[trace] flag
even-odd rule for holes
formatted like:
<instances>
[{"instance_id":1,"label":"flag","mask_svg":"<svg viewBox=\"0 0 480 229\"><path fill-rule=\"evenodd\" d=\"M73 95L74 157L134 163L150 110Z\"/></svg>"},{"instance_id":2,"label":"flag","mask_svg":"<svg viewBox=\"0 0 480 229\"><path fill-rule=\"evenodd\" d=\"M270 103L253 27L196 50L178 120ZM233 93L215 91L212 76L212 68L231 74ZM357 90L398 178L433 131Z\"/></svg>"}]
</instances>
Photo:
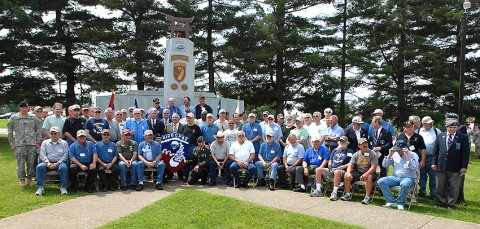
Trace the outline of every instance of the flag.
<instances>
[{"instance_id":1,"label":"flag","mask_svg":"<svg viewBox=\"0 0 480 229\"><path fill-rule=\"evenodd\" d=\"M134 103L134 107L137 108L138 108L138 105L137 98L135 98Z\"/></svg>"},{"instance_id":2,"label":"flag","mask_svg":"<svg viewBox=\"0 0 480 229\"><path fill-rule=\"evenodd\" d=\"M110 101L108 107L112 108L112 110L115 110L114 102L114 98L115 96L113 90L111 96Z\"/></svg>"},{"instance_id":3,"label":"flag","mask_svg":"<svg viewBox=\"0 0 480 229\"><path fill-rule=\"evenodd\" d=\"M221 105L221 99L219 99L217 107L217 118L219 114L220 113Z\"/></svg>"},{"instance_id":4,"label":"flag","mask_svg":"<svg viewBox=\"0 0 480 229\"><path fill-rule=\"evenodd\" d=\"M235 113L240 114L240 110L238 109L240 109L239 105L240 106L239 102L240 96L237 96L237 105L235 111Z\"/></svg>"},{"instance_id":5,"label":"flag","mask_svg":"<svg viewBox=\"0 0 480 229\"><path fill-rule=\"evenodd\" d=\"M92 95L91 93L88 99L88 106L91 107L93 103L92 99Z\"/></svg>"}]
</instances>

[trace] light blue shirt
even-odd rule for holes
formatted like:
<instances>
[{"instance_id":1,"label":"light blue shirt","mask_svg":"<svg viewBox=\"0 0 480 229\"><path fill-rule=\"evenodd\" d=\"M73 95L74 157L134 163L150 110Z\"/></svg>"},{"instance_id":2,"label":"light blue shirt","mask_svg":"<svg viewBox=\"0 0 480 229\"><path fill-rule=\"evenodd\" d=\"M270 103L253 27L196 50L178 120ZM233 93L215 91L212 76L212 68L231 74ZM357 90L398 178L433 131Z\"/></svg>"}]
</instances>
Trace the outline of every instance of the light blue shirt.
<instances>
[{"instance_id":1,"label":"light blue shirt","mask_svg":"<svg viewBox=\"0 0 480 229\"><path fill-rule=\"evenodd\" d=\"M177 107L175 106L171 107L167 106L165 107L164 108L164 109L168 109L170 112L170 114L169 118L172 119L173 114L176 113L180 116L179 119L183 118L181 117L186 117L184 116L182 116L181 110Z\"/></svg>"},{"instance_id":2,"label":"light blue shirt","mask_svg":"<svg viewBox=\"0 0 480 229\"><path fill-rule=\"evenodd\" d=\"M202 130L202 135L204 139L207 144L210 144L215 141L215 139L213 135L216 135L219 130L218 126L212 123L213 124L206 124L202 127L201 132Z\"/></svg>"},{"instance_id":3,"label":"light blue shirt","mask_svg":"<svg viewBox=\"0 0 480 229\"><path fill-rule=\"evenodd\" d=\"M408 151L408 155L410 156L410 161L407 161L405 155L400 156L397 152L394 153L390 159L385 158L382 163L382 166L385 168L393 164L394 166L393 176L395 176L401 178L409 178L416 179L417 175L416 171L419 167L418 159L419 159L417 154L410 151Z\"/></svg>"},{"instance_id":4,"label":"light blue shirt","mask_svg":"<svg viewBox=\"0 0 480 229\"><path fill-rule=\"evenodd\" d=\"M435 142L437 135L436 137L435 130L437 128L430 128L427 132L423 127L419 130L418 134L422 136L426 147L426 155L433 155L433 149ZM437 129L437 134L441 133L441 131Z\"/></svg>"},{"instance_id":5,"label":"light blue shirt","mask_svg":"<svg viewBox=\"0 0 480 229\"><path fill-rule=\"evenodd\" d=\"M179 107L181 115L181 117L186 117L186 111L187 107L184 105L183 105ZM191 105L187 108L189 108L194 115L195 113L195 107Z\"/></svg>"},{"instance_id":6,"label":"light blue shirt","mask_svg":"<svg viewBox=\"0 0 480 229\"><path fill-rule=\"evenodd\" d=\"M244 131L246 135L246 138L250 141L254 139L254 138L258 136L262 136L262 129L259 123L255 122L252 124L251 125L249 121L242 126L242 131ZM260 141L254 141L256 142L252 142L256 152L258 153L260 148Z\"/></svg>"},{"instance_id":7,"label":"light blue shirt","mask_svg":"<svg viewBox=\"0 0 480 229\"><path fill-rule=\"evenodd\" d=\"M326 128L321 131L320 136L321 136L340 137L344 135L344 131L337 123L333 128L331 127ZM336 141L332 142L325 142L325 145L330 146L338 146L338 142Z\"/></svg>"},{"instance_id":8,"label":"light blue shirt","mask_svg":"<svg viewBox=\"0 0 480 229\"><path fill-rule=\"evenodd\" d=\"M138 143L140 143L144 141L144 132L150 128L148 128L148 124L145 120L141 119L141 120L137 122L134 118L126 120L125 129L129 129L130 131L135 130L135 132L131 138L131 140L133 140L137 142Z\"/></svg>"},{"instance_id":9,"label":"light blue shirt","mask_svg":"<svg viewBox=\"0 0 480 229\"><path fill-rule=\"evenodd\" d=\"M278 138L283 137L282 131L280 126L277 124L275 123L272 125L267 124L263 125L264 130L262 130L262 136L265 140L266 138L266 134L270 131L272 131L274 134L274 140L275 142Z\"/></svg>"},{"instance_id":10,"label":"light blue shirt","mask_svg":"<svg viewBox=\"0 0 480 229\"><path fill-rule=\"evenodd\" d=\"M101 141L96 143L95 146L97 150L98 157L101 161L105 163L109 163L112 162L113 158L118 157L118 153L116 144L111 141L110 141L107 143L106 144L103 140Z\"/></svg>"}]
</instances>

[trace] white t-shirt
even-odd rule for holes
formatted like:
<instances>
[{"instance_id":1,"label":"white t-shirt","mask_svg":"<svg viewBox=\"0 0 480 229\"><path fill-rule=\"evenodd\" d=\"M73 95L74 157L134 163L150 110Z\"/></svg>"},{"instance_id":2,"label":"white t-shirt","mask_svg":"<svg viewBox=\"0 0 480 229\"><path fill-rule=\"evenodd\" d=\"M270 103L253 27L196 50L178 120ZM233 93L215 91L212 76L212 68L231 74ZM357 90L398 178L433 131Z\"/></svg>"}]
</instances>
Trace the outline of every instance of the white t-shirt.
<instances>
[{"instance_id":1,"label":"white t-shirt","mask_svg":"<svg viewBox=\"0 0 480 229\"><path fill-rule=\"evenodd\" d=\"M255 153L255 150L253 145L250 141L246 141L242 144L241 144L237 141L238 142L234 142L230 147L229 155L233 155L238 159L243 162L246 162L248 159L251 153Z\"/></svg>"}]
</instances>

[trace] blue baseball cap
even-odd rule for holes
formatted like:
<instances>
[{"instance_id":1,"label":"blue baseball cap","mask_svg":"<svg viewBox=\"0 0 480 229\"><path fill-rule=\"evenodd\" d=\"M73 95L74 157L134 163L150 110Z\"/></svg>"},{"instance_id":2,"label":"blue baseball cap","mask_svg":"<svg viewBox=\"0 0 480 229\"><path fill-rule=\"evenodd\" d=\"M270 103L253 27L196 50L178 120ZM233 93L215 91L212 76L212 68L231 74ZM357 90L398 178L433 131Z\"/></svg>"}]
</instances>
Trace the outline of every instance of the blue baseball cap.
<instances>
[{"instance_id":1,"label":"blue baseball cap","mask_svg":"<svg viewBox=\"0 0 480 229\"><path fill-rule=\"evenodd\" d=\"M399 150L403 149L403 148L408 146L407 142L404 140L397 140L393 148L393 150Z\"/></svg>"}]
</instances>

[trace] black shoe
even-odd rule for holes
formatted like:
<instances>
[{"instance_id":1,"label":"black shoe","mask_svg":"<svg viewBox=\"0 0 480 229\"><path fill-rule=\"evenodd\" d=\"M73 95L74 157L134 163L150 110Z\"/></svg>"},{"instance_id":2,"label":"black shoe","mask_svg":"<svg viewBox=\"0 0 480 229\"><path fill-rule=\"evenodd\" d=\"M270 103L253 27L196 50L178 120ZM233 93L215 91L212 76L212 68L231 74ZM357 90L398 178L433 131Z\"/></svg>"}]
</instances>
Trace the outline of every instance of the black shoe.
<instances>
[{"instance_id":1,"label":"black shoe","mask_svg":"<svg viewBox=\"0 0 480 229\"><path fill-rule=\"evenodd\" d=\"M259 179L257 182L256 186L261 187L265 186L266 184L265 180L263 179Z\"/></svg>"},{"instance_id":2,"label":"black shoe","mask_svg":"<svg viewBox=\"0 0 480 229\"><path fill-rule=\"evenodd\" d=\"M275 180L273 179L268 180L270 181L269 185L269 189L270 191L274 191L275 189L274 188L275 184Z\"/></svg>"},{"instance_id":3,"label":"black shoe","mask_svg":"<svg viewBox=\"0 0 480 229\"><path fill-rule=\"evenodd\" d=\"M211 182L210 181L209 186L216 186L218 184L215 182Z\"/></svg>"},{"instance_id":4,"label":"black shoe","mask_svg":"<svg viewBox=\"0 0 480 229\"><path fill-rule=\"evenodd\" d=\"M127 186L121 186L120 190L121 188L121 191L126 191L127 190Z\"/></svg>"},{"instance_id":5,"label":"black shoe","mask_svg":"<svg viewBox=\"0 0 480 229\"><path fill-rule=\"evenodd\" d=\"M455 206L447 206L447 208L446 206L447 210L453 211L454 209L455 211Z\"/></svg>"},{"instance_id":6,"label":"black shoe","mask_svg":"<svg viewBox=\"0 0 480 229\"><path fill-rule=\"evenodd\" d=\"M242 182L241 187L248 189L249 187L248 183L243 183Z\"/></svg>"},{"instance_id":7,"label":"black shoe","mask_svg":"<svg viewBox=\"0 0 480 229\"><path fill-rule=\"evenodd\" d=\"M136 191L140 191L143 190L143 184L140 184L136 186Z\"/></svg>"},{"instance_id":8,"label":"black shoe","mask_svg":"<svg viewBox=\"0 0 480 229\"><path fill-rule=\"evenodd\" d=\"M234 187L236 188L240 188L241 186L240 182L239 184L238 182L237 185L236 183Z\"/></svg>"},{"instance_id":9,"label":"black shoe","mask_svg":"<svg viewBox=\"0 0 480 229\"><path fill-rule=\"evenodd\" d=\"M200 184L202 185L206 185L206 181L205 180L201 180Z\"/></svg>"},{"instance_id":10,"label":"black shoe","mask_svg":"<svg viewBox=\"0 0 480 229\"><path fill-rule=\"evenodd\" d=\"M159 190L163 190L162 184L161 183L157 183L156 185L156 189Z\"/></svg>"},{"instance_id":11,"label":"black shoe","mask_svg":"<svg viewBox=\"0 0 480 229\"><path fill-rule=\"evenodd\" d=\"M130 188L132 190L136 190L136 186L135 185L131 185Z\"/></svg>"},{"instance_id":12,"label":"black shoe","mask_svg":"<svg viewBox=\"0 0 480 229\"><path fill-rule=\"evenodd\" d=\"M106 186L102 187L101 191L103 192L107 192L107 190L108 190Z\"/></svg>"},{"instance_id":13,"label":"black shoe","mask_svg":"<svg viewBox=\"0 0 480 229\"><path fill-rule=\"evenodd\" d=\"M227 179L226 184L227 186L232 187L233 185L232 181L228 180Z\"/></svg>"},{"instance_id":14,"label":"black shoe","mask_svg":"<svg viewBox=\"0 0 480 229\"><path fill-rule=\"evenodd\" d=\"M294 188L293 191L296 192L305 192L307 191L303 188L299 187L298 188Z\"/></svg>"},{"instance_id":15,"label":"black shoe","mask_svg":"<svg viewBox=\"0 0 480 229\"><path fill-rule=\"evenodd\" d=\"M115 191L118 189L113 185L111 186L110 187L110 191Z\"/></svg>"},{"instance_id":16,"label":"black shoe","mask_svg":"<svg viewBox=\"0 0 480 229\"><path fill-rule=\"evenodd\" d=\"M466 206L466 202L463 200L459 200L461 201L457 201L457 204L464 206Z\"/></svg>"}]
</instances>

